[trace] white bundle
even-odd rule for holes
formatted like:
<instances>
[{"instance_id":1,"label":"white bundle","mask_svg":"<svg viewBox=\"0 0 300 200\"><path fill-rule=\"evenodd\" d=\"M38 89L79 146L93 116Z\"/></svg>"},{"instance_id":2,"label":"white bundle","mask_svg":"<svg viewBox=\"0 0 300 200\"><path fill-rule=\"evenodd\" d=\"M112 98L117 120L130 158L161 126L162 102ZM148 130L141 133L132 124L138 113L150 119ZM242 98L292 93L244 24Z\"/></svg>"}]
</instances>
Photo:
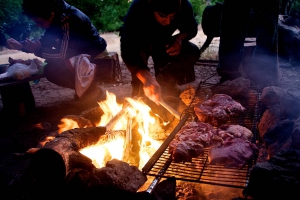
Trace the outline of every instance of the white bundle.
<instances>
[{"instance_id":1,"label":"white bundle","mask_svg":"<svg viewBox=\"0 0 300 200\"><path fill-rule=\"evenodd\" d=\"M10 77L14 79L15 80L22 80L38 73L38 68L35 61L34 63L33 59L30 64L31 65L27 65L20 63L16 63L10 66L7 71L6 73L6 77ZM4 72L3 76L5 74Z\"/></svg>"}]
</instances>

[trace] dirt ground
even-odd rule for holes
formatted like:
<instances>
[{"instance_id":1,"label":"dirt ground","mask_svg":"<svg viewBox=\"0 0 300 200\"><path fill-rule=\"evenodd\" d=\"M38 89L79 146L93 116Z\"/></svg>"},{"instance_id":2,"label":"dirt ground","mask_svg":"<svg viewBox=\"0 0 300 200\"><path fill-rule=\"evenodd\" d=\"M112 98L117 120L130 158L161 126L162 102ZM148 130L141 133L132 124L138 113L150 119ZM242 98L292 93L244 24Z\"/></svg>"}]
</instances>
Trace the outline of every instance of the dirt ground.
<instances>
[{"instance_id":1,"label":"dirt ground","mask_svg":"<svg viewBox=\"0 0 300 200\"><path fill-rule=\"evenodd\" d=\"M57 131L57 127L60 122L60 119L67 115L77 115L91 108L92 105L84 104L74 99L74 91L70 89L60 87L42 78L38 84L32 84L31 87L36 103L36 108L30 114L19 119L11 119L7 120L6 116L0 113L0 191L8 190L9 186L16 184L20 180L23 173L28 167L29 159L25 156L19 156L15 153L23 153L29 149L36 147L51 133ZM113 93L117 96L118 101L122 102L124 98L130 96L131 92L131 85L130 87L131 76L120 56L119 39L118 35L113 33L101 34L106 40L108 44L107 51L114 52L118 52L122 71L122 81L118 83L106 84L100 85L106 90ZM300 97L300 68L280 66L280 86L296 96ZM16 58L29 59L35 57L31 54L26 54L18 51L4 50L0 52L0 64L8 63L8 57ZM214 73L215 68L196 66L196 81L189 84L196 85L204 78ZM222 198L217 198L213 195L207 196L200 195L197 199L229 199L236 195L240 195L241 190L236 190L228 189L226 196L224 193ZM204 55L206 58L215 59L217 54L218 39L216 38L208 51ZM199 27L199 33L192 41L200 47L204 42L206 37ZM26 199L25 194L14 194L21 199ZM0 199L14 199L12 198L2 197L0 194ZM217 81L219 77L212 77ZM187 85L181 85L182 89ZM0 100L0 108L3 106ZM15 193L20 192L16 190Z\"/></svg>"}]
</instances>

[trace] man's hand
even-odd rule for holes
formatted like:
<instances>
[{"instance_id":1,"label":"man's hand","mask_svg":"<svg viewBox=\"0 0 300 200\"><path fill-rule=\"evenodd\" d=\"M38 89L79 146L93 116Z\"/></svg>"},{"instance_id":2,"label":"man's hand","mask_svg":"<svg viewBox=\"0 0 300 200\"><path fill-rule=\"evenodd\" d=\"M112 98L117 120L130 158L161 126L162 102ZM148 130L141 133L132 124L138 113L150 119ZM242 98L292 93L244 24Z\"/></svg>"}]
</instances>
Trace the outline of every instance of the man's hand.
<instances>
[{"instance_id":1,"label":"man's hand","mask_svg":"<svg viewBox=\"0 0 300 200\"><path fill-rule=\"evenodd\" d=\"M33 41L27 38L24 42L23 44L24 48L28 50L29 52L34 53L39 49L40 49L41 45L40 41L38 40Z\"/></svg>"},{"instance_id":2,"label":"man's hand","mask_svg":"<svg viewBox=\"0 0 300 200\"><path fill-rule=\"evenodd\" d=\"M144 85L143 89L145 94L147 97L158 105L160 105L160 103L162 99L161 94L161 90L160 86L155 79L150 73L148 70L139 70L136 75L143 84Z\"/></svg>"},{"instance_id":3,"label":"man's hand","mask_svg":"<svg viewBox=\"0 0 300 200\"><path fill-rule=\"evenodd\" d=\"M178 55L181 51L182 43L182 41L186 38L187 34L181 33L179 34L174 36L174 40L171 43L171 44L166 45L166 51L170 56L174 56Z\"/></svg>"},{"instance_id":4,"label":"man's hand","mask_svg":"<svg viewBox=\"0 0 300 200\"><path fill-rule=\"evenodd\" d=\"M12 38L9 38L6 44L7 48L16 50L20 50L24 48L25 49L32 53L35 53L41 46L41 44L39 40L33 41L27 38L26 40L19 42L16 40Z\"/></svg>"},{"instance_id":5,"label":"man's hand","mask_svg":"<svg viewBox=\"0 0 300 200\"><path fill-rule=\"evenodd\" d=\"M6 43L6 47L9 49L17 50L21 50L23 47L23 45L19 42L16 40L12 38L8 38L10 39L7 39Z\"/></svg>"}]
</instances>

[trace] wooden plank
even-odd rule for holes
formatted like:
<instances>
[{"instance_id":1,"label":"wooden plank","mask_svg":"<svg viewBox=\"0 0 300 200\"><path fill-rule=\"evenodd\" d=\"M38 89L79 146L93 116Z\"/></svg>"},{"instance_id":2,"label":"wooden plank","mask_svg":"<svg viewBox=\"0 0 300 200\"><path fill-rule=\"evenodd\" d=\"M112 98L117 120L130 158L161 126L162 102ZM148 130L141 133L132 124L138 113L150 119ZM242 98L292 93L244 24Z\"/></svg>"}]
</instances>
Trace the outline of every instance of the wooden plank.
<instances>
[{"instance_id":1,"label":"wooden plank","mask_svg":"<svg viewBox=\"0 0 300 200\"><path fill-rule=\"evenodd\" d=\"M0 91L1 89L1 88L5 87L9 87L17 85L31 81L39 79L45 77L43 73L42 75L34 75L30 77L26 78L22 80L10 80L8 79L4 80L0 80Z\"/></svg>"}]
</instances>

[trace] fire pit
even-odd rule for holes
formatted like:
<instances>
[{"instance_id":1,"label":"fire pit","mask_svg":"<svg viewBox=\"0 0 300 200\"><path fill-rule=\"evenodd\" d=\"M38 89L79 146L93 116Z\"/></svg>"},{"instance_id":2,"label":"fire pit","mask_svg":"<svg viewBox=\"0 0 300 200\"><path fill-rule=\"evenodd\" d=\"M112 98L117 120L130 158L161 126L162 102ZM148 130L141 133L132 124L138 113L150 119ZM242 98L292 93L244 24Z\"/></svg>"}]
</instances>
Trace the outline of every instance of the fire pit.
<instances>
[{"instance_id":1,"label":"fire pit","mask_svg":"<svg viewBox=\"0 0 300 200\"><path fill-rule=\"evenodd\" d=\"M107 92L107 100L99 103L99 107L90 110L83 113L79 116L69 115L63 118L59 127L58 135L47 142L33 156L31 160L31 168L36 179L44 183L46 181L54 184L58 184L62 182L67 185L71 185L76 182L77 187L82 186L90 192L90 188L97 188L100 190L110 188L118 191L135 192L146 182L147 178L140 170L158 148L166 137L164 126L170 122L165 122L158 116L150 112L151 110L140 98L132 99L127 97L125 105L119 105L116 101L115 95L111 93Z\"/></svg>"},{"instance_id":2,"label":"fire pit","mask_svg":"<svg viewBox=\"0 0 300 200\"><path fill-rule=\"evenodd\" d=\"M85 188L92 184L88 180L95 180L99 179L92 170L107 168L105 164L110 162L113 158L135 167L134 171L127 171L131 176L135 171L138 175L128 180L128 183L134 182L133 179L142 181L129 190L127 187L117 188L112 181L111 184L112 188L130 191L130 192L137 191L139 187L146 182L145 176L154 177L154 180L146 191L148 193L152 193L161 179L165 178L169 179L174 177L178 180L237 188L244 188L247 186L250 170L256 159L255 157L242 168L238 169L234 168L229 169L223 166L209 164L208 159L208 149L204 149L204 154L196 158L193 158L192 162L178 163L174 163L168 151L168 145L180 129L186 122L194 119L193 113L190 106L183 113L183 117L179 120L175 121L177 125L170 134L165 132L164 127L168 122L164 122L160 117L150 112L149 107L143 103L140 99L135 99L127 98L126 104L122 105L116 104L114 95L108 94L108 102L99 102L99 107L83 113L79 116L65 116L62 120L63 123L59 126L61 134L51 141L45 144L43 148L52 149L59 153L63 158L65 170L64 178L68 183L72 183L76 180L77 185L84 185ZM255 90L251 90L252 101L247 98L239 98L238 101L242 104L247 106L247 112L230 119L229 124L240 124L252 130L256 141L256 125L258 118L258 105L259 93ZM201 83L200 89L197 90L202 92L203 100L208 96L207 91L213 86L210 84ZM99 187L102 183L94 181L92 188ZM129 178L124 174L124 180ZM99 189L108 187L107 185ZM145 108L145 112L141 111Z\"/></svg>"}]
</instances>

